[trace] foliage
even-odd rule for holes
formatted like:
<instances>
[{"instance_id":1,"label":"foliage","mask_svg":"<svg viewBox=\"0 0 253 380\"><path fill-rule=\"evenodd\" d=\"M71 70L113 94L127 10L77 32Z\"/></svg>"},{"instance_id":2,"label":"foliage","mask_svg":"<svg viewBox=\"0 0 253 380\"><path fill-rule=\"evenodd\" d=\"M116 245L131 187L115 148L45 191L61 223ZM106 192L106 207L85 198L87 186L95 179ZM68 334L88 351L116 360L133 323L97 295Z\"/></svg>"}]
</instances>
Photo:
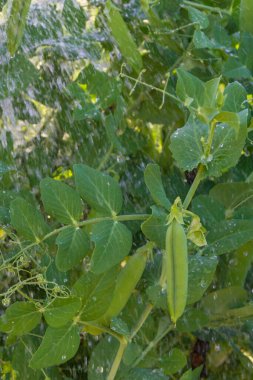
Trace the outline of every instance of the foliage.
<instances>
[{"instance_id":1,"label":"foliage","mask_svg":"<svg viewBox=\"0 0 253 380\"><path fill-rule=\"evenodd\" d=\"M0 179L1 319L1 379L63 379L114 380L198 379L208 373L208 379L252 378L253 368L252 326L253 322L252 285L253 231L252 94L253 52L252 1L178 0L105 1L101 0L30 1L0 0ZM175 219L188 245L184 247L187 269L182 274L176 266L177 286L172 295L176 301L183 281L185 297L179 319L170 317L166 285L173 283L164 264L167 231ZM119 296L117 314L108 319L110 307ZM174 264L179 263L175 250L181 244L170 244ZM142 251L140 264L134 259ZM118 288L127 281L123 292Z\"/></svg>"}]
</instances>

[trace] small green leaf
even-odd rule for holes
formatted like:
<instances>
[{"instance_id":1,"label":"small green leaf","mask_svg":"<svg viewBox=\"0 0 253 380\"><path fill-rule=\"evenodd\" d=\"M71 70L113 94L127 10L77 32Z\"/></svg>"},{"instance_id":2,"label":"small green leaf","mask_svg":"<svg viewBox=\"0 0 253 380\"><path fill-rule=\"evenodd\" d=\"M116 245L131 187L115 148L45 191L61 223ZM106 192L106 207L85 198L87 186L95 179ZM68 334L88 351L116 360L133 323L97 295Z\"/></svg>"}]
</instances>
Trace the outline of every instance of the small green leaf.
<instances>
[{"instance_id":1,"label":"small green leaf","mask_svg":"<svg viewBox=\"0 0 253 380\"><path fill-rule=\"evenodd\" d=\"M215 115L214 121L216 122L220 122L228 125L232 128L233 128L236 133L237 134L238 134L240 126L240 119L237 113L225 111L224 111Z\"/></svg>"},{"instance_id":2,"label":"small green leaf","mask_svg":"<svg viewBox=\"0 0 253 380\"><path fill-rule=\"evenodd\" d=\"M118 45L122 55L128 63L137 73L141 70L142 66L142 58L140 53L134 40L130 33L126 24L117 8L113 5L111 1L108 0L106 3L105 13L107 18L108 25L111 30L112 34Z\"/></svg>"},{"instance_id":3,"label":"small green leaf","mask_svg":"<svg viewBox=\"0 0 253 380\"><path fill-rule=\"evenodd\" d=\"M82 309L81 320L88 321L93 321L98 319L104 315L110 304L113 292L118 271L117 267L112 269L104 273L99 275L89 272L81 276L73 286L73 293L77 296L82 298Z\"/></svg>"},{"instance_id":4,"label":"small green leaf","mask_svg":"<svg viewBox=\"0 0 253 380\"><path fill-rule=\"evenodd\" d=\"M155 242L160 248L165 248L165 242L166 232L168 227L167 222L168 224L168 214L162 209L156 206L151 206L152 212L152 216L149 217L146 221L142 223L141 227L142 231L146 237L150 240Z\"/></svg>"},{"instance_id":5,"label":"small green leaf","mask_svg":"<svg viewBox=\"0 0 253 380\"><path fill-rule=\"evenodd\" d=\"M155 164L148 164L144 172L144 176L145 182L150 192L152 197L157 204L158 205L163 207L168 210L170 209L171 204L166 195L162 182L162 180L159 166Z\"/></svg>"},{"instance_id":6,"label":"small green leaf","mask_svg":"<svg viewBox=\"0 0 253 380\"><path fill-rule=\"evenodd\" d=\"M202 297L204 293L211 283L213 279L218 261L216 256L208 257L197 255L194 256L190 256L188 266L189 270L188 277L188 289L187 304L192 304L198 301Z\"/></svg>"},{"instance_id":7,"label":"small green leaf","mask_svg":"<svg viewBox=\"0 0 253 380\"><path fill-rule=\"evenodd\" d=\"M199 30L195 30L193 37L193 41L194 45L197 49L212 49L217 48L217 46L216 42L208 38L206 34L203 31Z\"/></svg>"},{"instance_id":8,"label":"small green leaf","mask_svg":"<svg viewBox=\"0 0 253 380\"><path fill-rule=\"evenodd\" d=\"M69 186L59 181L48 178L44 178L40 183L41 195L44 207L47 212L56 219L60 222L66 224L74 224L80 220L83 211L82 204L81 200L77 192Z\"/></svg>"},{"instance_id":9,"label":"small green leaf","mask_svg":"<svg viewBox=\"0 0 253 380\"><path fill-rule=\"evenodd\" d=\"M55 365L59 365L66 362L73 357L76 353L78 349L80 341L79 332L79 328L75 325L72 324L59 328L48 327L44 336L41 344L36 352L34 353L30 362L30 367L34 369L38 369L50 367Z\"/></svg>"},{"instance_id":10,"label":"small green leaf","mask_svg":"<svg viewBox=\"0 0 253 380\"><path fill-rule=\"evenodd\" d=\"M178 79L176 89L177 96L186 104L188 104L193 107L197 108L203 105L204 96L205 92L205 87L204 82L203 82L199 79L181 68L179 68L178 70L177 68L177 73Z\"/></svg>"},{"instance_id":11,"label":"small green leaf","mask_svg":"<svg viewBox=\"0 0 253 380\"><path fill-rule=\"evenodd\" d=\"M187 8L189 15L190 20L193 22L198 24L201 29L205 29L209 26L209 22L208 17L206 14L207 13L202 12L197 9L190 6L187 7Z\"/></svg>"},{"instance_id":12,"label":"small green leaf","mask_svg":"<svg viewBox=\"0 0 253 380\"><path fill-rule=\"evenodd\" d=\"M30 8L31 0L13 0L11 10L7 24L7 45L9 51L12 57L16 52L21 43L25 28L26 23L26 19Z\"/></svg>"},{"instance_id":13,"label":"small green leaf","mask_svg":"<svg viewBox=\"0 0 253 380\"><path fill-rule=\"evenodd\" d=\"M166 375L173 375L173 374L178 372L183 368L186 366L187 362L185 354L179 349L178 348L174 348L169 352L168 356L167 354L161 357L161 366L163 370Z\"/></svg>"},{"instance_id":14,"label":"small green leaf","mask_svg":"<svg viewBox=\"0 0 253 380\"><path fill-rule=\"evenodd\" d=\"M18 336L24 335L32 330L40 323L41 317L41 312L35 307L34 303L19 301L21 302L16 302L10 306L8 308L5 313L1 318L0 326L0 330L6 333Z\"/></svg>"},{"instance_id":15,"label":"small green leaf","mask_svg":"<svg viewBox=\"0 0 253 380\"><path fill-rule=\"evenodd\" d=\"M17 198L11 202L11 206L10 210L11 216L11 223L13 227L17 230L20 235L24 237L24 238L33 242L39 242L46 234L49 230L49 228L45 222L41 213L37 209L22 198Z\"/></svg>"},{"instance_id":16,"label":"small green leaf","mask_svg":"<svg viewBox=\"0 0 253 380\"><path fill-rule=\"evenodd\" d=\"M95 225L92 231L92 239L95 243L95 248L92 255L91 262L91 269L94 273L98 274L104 272L120 262L130 251L132 244L132 237L131 233L125 225L116 221L109 220L101 222Z\"/></svg>"},{"instance_id":17,"label":"small green leaf","mask_svg":"<svg viewBox=\"0 0 253 380\"><path fill-rule=\"evenodd\" d=\"M94 169L93 169L86 165L78 164L74 166L75 180L77 189L82 198L94 209L108 215L118 214L121 209L123 200L121 190L119 184L115 180L115 179Z\"/></svg>"},{"instance_id":18,"label":"small green leaf","mask_svg":"<svg viewBox=\"0 0 253 380\"><path fill-rule=\"evenodd\" d=\"M81 299L74 297L67 298L57 298L52 302L47 305L43 314L48 325L56 328L61 327L67 324L76 314L80 310L81 306Z\"/></svg>"},{"instance_id":19,"label":"small green leaf","mask_svg":"<svg viewBox=\"0 0 253 380\"><path fill-rule=\"evenodd\" d=\"M89 237L85 230L78 227L77 228L70 226L65 229L61 231L56 240L56 244L58 245L58 249L55 261L57 268L61 271L65 271L69 270L80 263L80 262L85 256L89 252L90 246Z\"/></svg>"},{"instance_id":20,"label":"small green leaf","mask_svg":"<svg viewBox=\"0 0 253 380\"><path fill-rule=\"evenodd\" d=\"M247 92L243 86L238 82L234 82L227 85L225 89L223 94L224 98L224 103L222 109L223 111L234 112L240 112L243 108L243 104L247 99Z\"/></svg>"}]
</instances>

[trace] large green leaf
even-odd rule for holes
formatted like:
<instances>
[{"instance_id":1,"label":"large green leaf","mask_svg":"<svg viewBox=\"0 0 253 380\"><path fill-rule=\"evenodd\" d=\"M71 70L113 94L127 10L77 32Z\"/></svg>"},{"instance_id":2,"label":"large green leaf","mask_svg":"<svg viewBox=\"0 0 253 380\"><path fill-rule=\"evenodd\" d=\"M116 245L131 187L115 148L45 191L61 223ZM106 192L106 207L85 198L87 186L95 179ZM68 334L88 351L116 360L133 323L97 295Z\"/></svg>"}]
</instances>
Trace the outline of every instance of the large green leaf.
<instances>
[{"instance_id":1,"label":"large green leaf","mask_svg":"<svg viewBox=\"0 0 253 380\"><path fill-rule=\"evenodd\" d=\"M171 204L169 200L166 195L162 182L162 180L159 166L155 164L148 164L144 172L144 176L145 182L150 192L152 197L156 203L160 206L161 206L168 210L170 209Z\"/></svg>"},{"instance_id":2,"label":"large green leaf","mask_svg":"<svg viewBox=\"0 0 253 380\"><path fill-rule=\"evenodd\" d=\"M208 325L209 319L207 315L201 310L193 308L191 308L187 310L186 311L183 315L177 322L177 330L181 332L195 332Z\"/></svg>"},{"instance_id":3,"label":"large green leaf","mask_svg":"<svg viewBox=\"0 0 253 380\"><path fill-rule=\"evenodd\" d=\"M120 262L130 251L132 243L132 237L131 233L125 225L116 221L109 221L111 220L101 222L95 225L92 231L92 239L95 243L95 248L92 255L91 262L91 269L93 272L98 274L104 272Z\"/></svg>"},{"instance_id":4,"label":"large green leaf","mask_svg":"<svg viewBox=\"0 0 253 380\"><path fill-rule=\"evenodd\" d=\"M122 193L119 185L116 180L108 175L102 173L86 165L78 164L74 166L75 180L77 189L82 198L92 207L96 210L108 215L118 214L121 209L123 200L122 197Z\"/></svg>"},{"instance_id":5,"label":"large green leaf","mask_svg":"<svg viewBox=\"0 0 253 380\"><path fill-rule=\"evenodd\" d=\"M22 337L22 341L19 341L14 347L12 354L12 366L15 371L17 376L17 380L25 379L26 380L43 380L42 373L39 371L34 370L29 367L29 361L33 352L36 348L37 342L40 339L37 337L27 335L24 337Z\"/></svg>"},{"instance_id":6,"label":"large green leaf","mask_svg":"<svg viewBox=\"0 0 253 380\"><path fill-rule=\"evenodd\" d=\"M158 206L153 206L151 207L152 211L152 214L146 221L142 223L141 227L142 231L146 237L150 240L155 242L160 248L165 248L165 242L166 232L168 227L167 222L168 224L168 215L163 209L156 207Z\"/></svg>"},{"instance_id":7,"label":"large green leaf","mask_svg":"<svg viewBox=\"0 0 253 380\"><path fill-rule=\"evenodd\" d=\"M80 341L79 332L77 325L72 324L59 328L48 327L44 336L41 344L36 352L34 353L30 362L30 367L34 369L46 368L64 363L73 357L76 353L78 349Z\"/></svg>"},{"instance_id":8,"label":"large green leaf","mask_svg":"<svg viewBox=\"0 0 253 380\"><path fill-rule=\"evenodd\" d=\"M240 287L234 287L230 287L218 290L210 293L205 297L201 300L201 306L207 314L211 316L214 314L220 314L230 309L237 308L243 306L247 299L247 294L246 290L245 290Z\"/></svg>"},{"instance_id":9,"label":"large green leaf","mask_svg":"<svg viewBox=\"0 0 253 380\"><path fill-rule=\"evenodd\" d=\"M207 142L207 137L209 133L207 125L194 118L190 117L186 125L182 128L175 131L171 137L171 143L170 148L177 163L184 170L191 170L196 167L201 163L205 165L207 170L205 172L207 176L219 176L225 171L231 167L235 166L241 155L241 152L244 146L247 134L247 118L248 112L245 110L237 114L239 118L239 127L236 132L228 122L224 123L222 122L217 124L215 130L210 153L207 158L205 157L203 144L201 140L203 139Z\"/></svg>"},{"instance_id":10,"label":"large green leaf","mask_svg":"<svg viewBox=\"0 0 253 380\"><path fill-rule=\"evenodd\" d=\"M67 298L57 298L47 305L43 314L46 321L49 326L57 328L66 325L76 314L80 310L81 306L81 302L80 298L74 297Z\"/></svg>"},{"instance_id":11,"label":"large green leaf","mask_svg":"<svg viewBox=\"0 0 253 380\"><path fill-rule=\"evenodd\" d=\"M11 202L11 206L10 210L11 214L11 223L14 228L18 231L18 233L26 239L34 242L38 242L45 236L49 229L43 218L41 214L37 209L22 198L17 198Z\"/></svg>"},{"instance_id":12,"label":"large green leaf","mask_svg":"<svg viewBox=\"0 0 253 380\"><path fill-rule=\"evenodd\" d=\"M223 67L222 74L229 79L234 79L238 80L243 79L247 79L251 78L251 73L250 71L245 64L244 64L237 58L231 56L228 59L224 64Z\"/></svg>"},{"instance_id":13,"label":"large green leaf","mask_svg":"<svg viewBox=\"0 0 253 380\"><path fill-rule=\"evenodd\" d=\"M231 183L222 183L218 184L211 189L210 193L211 197L215 199L224 205L226 209L228 214L231 216L234 210L242 206L249 208L253 208L253 183L235 182Z\"/></svg>"},{"instance_id":14,"label":"large green leaf","mask_svg":"<svg viewBox=\"0 0 253 380\"><path fill-rule=\"evenodd\" d=\"M253 27L252 23L253 15L253 4L251 0L241 0L240 3L240 30L244 32L253 33Z\"/></svg>"},{"instance_id":15,"label":"large green leaf","mask_svg":"<svg viewBox=\"0 0 253 380\"><path fill-rule=\"evenodd\" d=\"M198 215L201 219L201 221L205 228L208 229L212 228L216 223L221 221L225 219L225 209L222 203L210 196L206 195L200 195L196 197L195 197L192 202L192 211Z\"/></svg>"},{"instance_id":16,"label":"large green leaf","mask_svg":"<svg viewBox=\"0 0 253 380\"><path fill-rule=\"evenodd\" d=\"M187 304L191 304L197 302L202 297L204 293L211 283L213 279L218 261L216 256L208 257L197 255L193 256L190 256L188 265L189 269L188 278L188 289Z\"/></svg>"},{"instance_id":17,"label":"large green leaf","mask_svg":"<svg viewBox=\"0 0 253 380\"><path fill-rule=\"evenodd\" d=\"M208 245L202 249L205 254L214 255L219 255L230 252L238 248L249 241L252 240L253 220L227 220L216 224L212 228L207 235L207 239Z\"/></svg>"},{"instance_id":18,"label":"large green leaf","mask_svg":"<svg viewBox=\"0 0 253 380\"><path fill-rule=\"evenodd\" d=\"M85 321L91 321L96 320L100 318L104 315L110 304L113 292L115 285L116 278L118 271L117 267L112 269L104 273L99 275L89 272L81 276L73 286L73 293L79 297L81 297L83 303L81 315L81 319Z\"/></svg>"},{"instance_id":19,"label":"large green leaf","mask_svg":"<svg viewBox=\"0 0 253 380\"><path fill-rule=\"evenodd\" d=\"M61 271L66 271L79 264L80 262L85 256L89 252L90 246L89 237L85 230L78 227L77 228L70 226L65 229L61 231L56 240L56 244L58 245L58 249L55 261L57 268Z\"/></svg>"},{"instance_id":20,"label":"large green leaf","mask_svg":"<svg viewBox=\"0 0 253 380\"><path fill-rule=\"evenodd\" d=\"M208 27L209 23L208 17L206 13L202 12L199 10L190 6L187 6L187 8L189 15L189 19L193 22L199 25L200 29L205 29Z\"/></svg>"},{"instance_id":21,"label":"large green leaf","mask_svg":"<svg viewBox=\"0 0 253 380\"><path fill-rule=\"evenodd\" d=\"M41 195L44 207L46 211L60 222L66 224L74 224L80 220L83 211L82 204L81 200L77 192L72 188L66 184L56 180L49 178L44 178L40 183Z\"/></svg>"},{"instance_id":22,"label":"large green leaf","mask_svg":"<svg viewBox=\"0 0 253 380\"><path fill-rule=\"evenodd\" d=\"M111 30L112 34L118 45L122 55L126 60L129 65L137 72L141 71L142 65L142 58L140 53L134 40L129 31L127 26L118 10L112 3L110 0L108 0L106 3L105 13L107 18L108 25Z\"/></svg>"},{"instance_id":23,"label":"large green leaf","mask_svg":"<svg viewBox=\"0 0 253 380\"><path fill-rule=\"evenodd\" d=\"M31 0L13 0L10 14L8 19L7 26L7 44L9 52L13 56L16 52L21 42L23 36L26 23L26 19L30 8Z\"/></svg>"},{"instance_id":24,"label":"large green leaf","mask_svg":"<svg viewBox=\"0 0 253 380\"><path fill-rule=\"evenodd\" d=\"M1 318L0 323L0 330L9 334L20 336L26 334L32 330L40 323L41 317L41 313L36 307L33 303L19 301L9 306L5 313Z\"/></svg>"}]
</instances>

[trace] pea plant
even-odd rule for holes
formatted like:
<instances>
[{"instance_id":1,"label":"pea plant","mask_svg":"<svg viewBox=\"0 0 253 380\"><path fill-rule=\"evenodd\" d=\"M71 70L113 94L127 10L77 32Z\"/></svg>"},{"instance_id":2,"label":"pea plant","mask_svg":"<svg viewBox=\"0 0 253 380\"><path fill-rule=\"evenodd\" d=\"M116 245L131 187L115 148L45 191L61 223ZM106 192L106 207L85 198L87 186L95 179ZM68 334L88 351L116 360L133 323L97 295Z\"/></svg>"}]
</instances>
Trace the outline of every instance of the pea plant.
<instances>
[{"instance_id":1,"label":"pea plant","mask_svg":"<svg viewBox=\"0 0 253 380\"><path fill-rule=\"evenodd\" d=\"M163 2L142 1L119 9L110 1L88 2L87 11L72 0L44 12L30 1L0 2L5 24L6 40L1 48L8 62L1 63L1 71L8 74L8 81L0 84L1 125L7 129L0 147L0 173L2 181L0 196L0 265L2 310L0 320L2 348L0 358L2 379L12 379L164 380L168 379L193 380L207 377L211 379L236 378L250 378L253 371L252 325L253 321L252 287L253 227L252 100L252 52L253 34L251 18L253 9L250 1L228 2L218 9L215 2L170 1L172 18ZM19 146L12 135L6 104L12 107L25 131L24 122L37 130L37 139L32 137ZM58 79L51 84L50 69ZM32 114L26 115L27 103Z\"/></svg>"}]
</instances>

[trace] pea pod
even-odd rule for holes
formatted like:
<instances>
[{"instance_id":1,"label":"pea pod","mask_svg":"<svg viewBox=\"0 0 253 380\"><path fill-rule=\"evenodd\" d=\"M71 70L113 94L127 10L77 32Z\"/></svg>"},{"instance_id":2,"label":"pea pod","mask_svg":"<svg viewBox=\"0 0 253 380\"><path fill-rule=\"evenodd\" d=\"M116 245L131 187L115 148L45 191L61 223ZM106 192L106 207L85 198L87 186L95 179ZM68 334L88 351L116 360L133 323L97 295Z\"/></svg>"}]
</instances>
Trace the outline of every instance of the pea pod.
<instances>
[{"instance_id":1,"label":"pea pod","mask_svg":"<svg viewBox=\"0 0 253 380\"><path fill-rule=\"evenodd\" d=\"M118 315L124 307L129 299L131 295L142 275L147 261L148 250L147 245L138 249L134 255L130 257L125 266L119 274L116 283L111 303L108 309L102 319L103 323L107 323L110 319Z\"/></svg>"},{"instance_id":2,"label":"pea pod","mask_svg":"<svg viewBox=\"0 0 253 380\"><path fill-rule=\"evenodd\" d=\"M167 299L170 316L172 320L175 324L177 320L183 313L186 305L188 285L188 264L187 241L186 235L183 226L174 219L173 219L168 228L166 234L166 247L164 264L166 267L165 271L167 280Z\"/></svg>"},{"instance_id":3,"label":"pea pod","mask_svg":"<svg viewBox=\"0 0 253 380\"><path fill-rule=\"evenodd\" d=\"M253 17L253 1L251 0L241 0L240 9L240 30L244 32L251 33L253 33L253 21L252 23Z\"/></svg>"}]
</instances>

